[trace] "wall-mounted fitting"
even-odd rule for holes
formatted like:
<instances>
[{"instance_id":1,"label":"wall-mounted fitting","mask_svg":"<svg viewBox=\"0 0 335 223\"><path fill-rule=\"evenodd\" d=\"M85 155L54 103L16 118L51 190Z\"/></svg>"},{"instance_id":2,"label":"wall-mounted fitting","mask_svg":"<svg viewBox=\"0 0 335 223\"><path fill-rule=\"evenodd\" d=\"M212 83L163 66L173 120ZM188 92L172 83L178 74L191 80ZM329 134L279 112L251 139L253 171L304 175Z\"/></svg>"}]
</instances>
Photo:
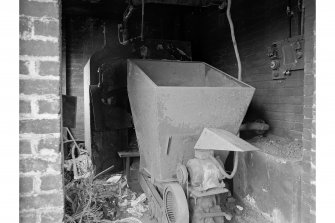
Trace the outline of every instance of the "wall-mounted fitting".
<instances>
[{"instance_id":1,"label":"wall-mounted fitting","mask_svg":"<svg viewBox=\"0 0 335 223\"><path fill-rule=\"evenodd\" d=\"M270 64L270 68L273 70L277 70L280 66L280 61L278 60L272 60Z\"/></svg>"},{"instance_id":2,"label":"wall-mounted fitting","mask_svg":"<svg viewBox=\"0 0 335 223\"><path fill-rule=\"evenodd\" d=\"M304 48L303 50L304 41L302 36L296 36L291 38L279 41L272 43L270 47L267 48L267 55L270 59L270 66L269 66L272 71L272 79L276 80L281 79L285 79L291 75L291 71L304 69L303 58L303 54Z\"/></svg>"},{"instance_id":3,"label":"wall-mounted fitting","mask_svg":"<svg viewBox=\"0 0 335 223\"><path fill-rule=\"evenodd\" d=\"M268 55L267 53L268 57L270 57L272 59L277 59L278 57L278 49L276 44L275 43L273 44L269 47L268 48Z\"/></svg>"}]
</instances>

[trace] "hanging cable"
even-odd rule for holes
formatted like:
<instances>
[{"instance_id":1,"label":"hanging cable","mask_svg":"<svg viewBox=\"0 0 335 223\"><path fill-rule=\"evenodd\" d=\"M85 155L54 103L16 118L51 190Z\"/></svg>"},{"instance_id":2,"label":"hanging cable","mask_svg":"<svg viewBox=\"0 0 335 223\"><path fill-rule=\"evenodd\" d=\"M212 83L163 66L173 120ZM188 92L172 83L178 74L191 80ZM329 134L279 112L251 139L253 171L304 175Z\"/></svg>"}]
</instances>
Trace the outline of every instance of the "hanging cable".
<instances>
[{"instance_id":1,"label":"hanging cable","mask_svg":"<svg viewBox=\"0 0 335 223\"><path fill-rule=\"evenodd\" d=\"M232 20L230 11L231 7L231 0L228 0L227 11L226 9L227 18L229 23L231 34L231 36L233 44L236 57L238 65L238 80L240 81L242 80L241 71L242 73L241 62L239 54L235 37L234 28L234 26Z\"/></svg>"},{"instance_id":2,"label":"hanging cable","mask_svg":"<svg viewBox=\"0 0 335 223\"><path fill-rule=\"evenodd\" d=\"M232 170L231 174L228 174L221 165L215 157L211 156L210 157L210 158L217 167L222 175L223 175L225 179L232 179L235 174L236 174L238 163L238 152L234 152L234 163L233 172Z\"/></svg>"},{"instance_id":3,"label":"hanging cable","mask_svg":"<svg viewBox=\"0 0 335 223\"><path fill-rule=\"evenodd\" d=\"M226 11L227 17L229 23L231 34L231 36L233 44L236 57L238 66L238 80L241 81L242 81L242 70L240 57L237 46L235 35L233 22L232 20L230 11L231 7L231 0L228 0L227 9ZM228 179L232 179L232 178L235 174L237 170L238 160L238 152L234 152L234 165L232 173L229 176L222 167L221 169L220 167L220 172Z\"/></svg>"},{"instance_id":4,"label":"hanging cable","mask_svg":"<svg viewBox=\"0 0 335 223\"><path fill-rule=\"evenodd\" d=\"M144 0L142 0L142 14L141 29L141 41L143 41L143 37L144 23Z\"/></svg>"}]
</instances>

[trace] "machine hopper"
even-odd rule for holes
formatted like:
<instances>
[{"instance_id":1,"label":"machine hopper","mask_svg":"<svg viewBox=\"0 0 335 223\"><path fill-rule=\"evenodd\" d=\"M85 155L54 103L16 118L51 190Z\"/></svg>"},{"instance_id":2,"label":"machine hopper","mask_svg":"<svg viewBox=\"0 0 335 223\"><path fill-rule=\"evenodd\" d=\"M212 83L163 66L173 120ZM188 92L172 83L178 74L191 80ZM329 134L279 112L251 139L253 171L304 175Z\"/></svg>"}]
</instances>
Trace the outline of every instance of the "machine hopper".
<instances>
[{"instance_id":1,"label":"machine hopper","mask_svg":"<svg viewBox=\"0 0 335 223\"><path fill-rule=\"evenodd\" d=\"M154 179L163 181L174 177L177 164L186 162L194 156L194 147L204 127L223 129L232 133L237 134L255 90L254 88L215 68L203 62L193 62L146 60L128 60L128 74L127 85L132 114L140 151L140 168L148 173Z\"/></svg>"}]
</instances>

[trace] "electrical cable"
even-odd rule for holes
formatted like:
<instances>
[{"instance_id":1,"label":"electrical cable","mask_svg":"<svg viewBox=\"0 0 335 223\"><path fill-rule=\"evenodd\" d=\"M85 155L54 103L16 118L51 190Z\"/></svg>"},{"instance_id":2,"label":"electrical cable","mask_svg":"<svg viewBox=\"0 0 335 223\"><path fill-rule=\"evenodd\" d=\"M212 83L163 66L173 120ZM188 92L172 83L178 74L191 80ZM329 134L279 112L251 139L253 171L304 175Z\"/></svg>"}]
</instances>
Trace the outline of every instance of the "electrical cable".
<instances>
[{"instance_id":1,"label":"electrical cable","mask_svg":"<svg viewBox=\"0 0 335 223\"><path fill-rule=\"evenodd\" d=\"M228 0L227 11L226 9L227 18L229 23L231 34L231 36L233 44L236 57L238 65L238 80L241 81L242 79L241 73L242 71L241 62L239 54L235 37L233 21L232 20L230 11L231 7L231 0Z\"/></svg>"},{"instance_id":2,"label":"electrical cable","mask_svg":"<svg viewBox=\"0 0 335 223\"><path fill-rule=\"evenodd\" d=\"M224 178L228 179L232 179L235 174L236 174L238 163L238 152L234 152L234 164L233 171L229 174L227 173L215 157L211 156L209 156L215 165L216 165L220 172L224 177Z\"/></svg>"}]
</instances>

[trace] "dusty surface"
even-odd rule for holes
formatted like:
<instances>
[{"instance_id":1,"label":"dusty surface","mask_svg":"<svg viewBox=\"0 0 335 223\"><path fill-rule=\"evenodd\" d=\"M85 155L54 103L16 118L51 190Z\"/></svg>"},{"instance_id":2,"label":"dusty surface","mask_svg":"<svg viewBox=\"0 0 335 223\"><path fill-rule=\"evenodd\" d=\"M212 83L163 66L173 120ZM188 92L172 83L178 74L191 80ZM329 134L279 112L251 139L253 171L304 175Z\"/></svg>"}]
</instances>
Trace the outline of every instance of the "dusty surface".
<instances>
[{"instance_id":1,"label":"dusty surface","mask_svg":"<svg viewBox=\"0 0 335 223\"><path fill-rule=\"evenodd\" d=\"M255 137L247 141L258 148L262 151L268 154L285 159L290 160L298 160L302 158L302 143L301 143L297 141L293 141L287 138L284 138L269 134L266 137L260 136Z\"/></svg>"},{"instance_id":2,"label":"dusty surface","mask_svg":"<svg viewBox=\"0 0 335 223\"><path fill-rule=\"evenodd\" d=\"M268 220L258 212L254 210L249 206L245 206L244 204L243 208L244 208L242 213L243 214L234 216L230 223L270 223L270 221Z\"/></svg>"}]
</instances>

